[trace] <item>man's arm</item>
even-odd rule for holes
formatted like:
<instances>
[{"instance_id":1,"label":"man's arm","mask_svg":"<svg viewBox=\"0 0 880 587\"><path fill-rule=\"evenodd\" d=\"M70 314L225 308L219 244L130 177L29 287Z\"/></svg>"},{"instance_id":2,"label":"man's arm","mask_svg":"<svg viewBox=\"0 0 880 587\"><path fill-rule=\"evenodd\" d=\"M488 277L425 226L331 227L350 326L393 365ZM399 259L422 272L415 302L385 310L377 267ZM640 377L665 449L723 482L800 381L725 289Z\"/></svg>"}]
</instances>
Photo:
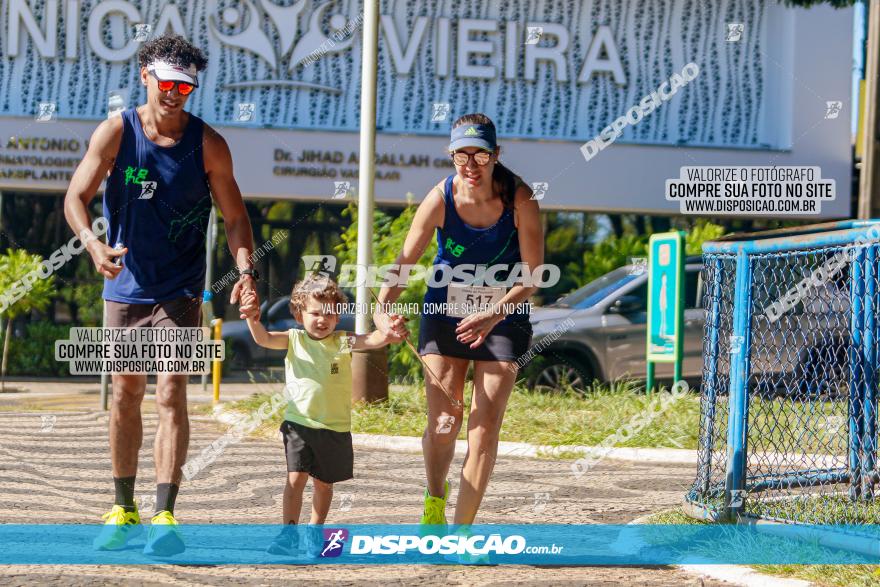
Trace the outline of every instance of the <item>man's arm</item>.
<instances>
[{"instance_id":1,"label":"man's arm","mask_svg":"<svg viewBox=\"0 0 880 587\"><path fill-rule=\"evenodd\" d=\"M251 225L240 190L234 177L232 156L228 146L222 136L209 126L205 124L204 139L204 159L208 180L213 197L223 216L229 249L235 259L238 270L252 269L253 238ZM249 276L242 276L233 289L229 303L237 303L244 292L249 291L256 293L254 280ZM260 305L257 297L255 304Z\"/></svg>"},{"instance_id":2,"label":"man's arm","mask_svg":"<svg viewBox=\"0 0 880 587\"><path fill-rule=\"evenodd\" d=\"M96 237L91 229L91 221L88 211L88 205L94 197L101 183L114 163L119 149L123 132L123 122L121 117L114 117L102 122L92 134L86 154L74 173L64 200L64 212L66 220L75 234L87 241L86 248L94 263L96 270L107 278L114 279L122 269L121 265L115 265L114 259L127 253L127 249L116 250L108 246Z\"/></svg>"}]
</instances>

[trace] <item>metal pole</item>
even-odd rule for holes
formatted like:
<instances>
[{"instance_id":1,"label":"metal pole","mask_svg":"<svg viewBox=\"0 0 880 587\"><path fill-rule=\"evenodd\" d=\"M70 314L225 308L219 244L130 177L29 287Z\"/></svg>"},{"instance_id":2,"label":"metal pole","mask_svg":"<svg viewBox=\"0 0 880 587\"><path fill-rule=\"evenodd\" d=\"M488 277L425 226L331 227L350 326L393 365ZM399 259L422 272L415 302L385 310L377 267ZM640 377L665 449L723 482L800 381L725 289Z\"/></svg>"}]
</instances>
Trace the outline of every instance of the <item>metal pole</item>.
<instances>
[{"instance_id":1,"label":"metal pole","mask_svg":"<svg viewBox=\"0 0 880 587\"><path fill-rule=\"evenodd\" d=\"M101 377L101 383L100 398L102 410L108 410L108 384L110 377L107 372L102 372ZM107 312L106 301L102 300L103 311L102 324L103 329L107 327Z\"/></svg>"},{"instance_id":2,"label":"metal pole","mask_svg":"<svg viewBox=\"0 0 880 587\"><path fill-rule=\"evenodd\" d=\"M107 411L108 409L108 384L110 380L110 374L102 370L101 379L101 385L100 398L102 410ZM106 301L102 299L102 304L103 308L102 315L102 327L107 329L107 310ZM105 242L109 245L109 232L105 234Z\"/></svg>"},{"instance_id":3,"label":"metal pole","mask_svg":"<svg viewBox=\"0 0 880 587\"><path fill-rule=\"evenodd\" d=\"M876 246L869 246L866 253L864 277L865 293L863 328L863 363L866 367L863 371L863 376L861 397L863 417L861 446L863 454L862 469L862 497L866 500L872 500L874 496L874 486L873 473L875 465L876 437L876 348L877 342L875 338L877 303L876 272L877 252Z\"/></svg>"},{"instance_id":4,"label":"metal pole","mask_svg":"<svg viewBox=\"0 0 880 587\"><path fill-rule=\"evenodd\" d=\"M750 277L751 269L749 257L743 250L737 254L733 327L733 334L730 345L730 372L729 395L730 408L728 422L726 483L725 492L725 507L728 518L734 520L745 510L745 495L747 455L748 395L749 360L748 356L751 315Z\"/></svg>"},{"instance_id":5,"label":"metal pole","mask_svg":"<svg viewBox=\"0 0 880 587\"><path fill-rule=\"evenodd\" d=\"M877 149L877 120L878 80L880 80L880 0L870 0L866 5L867 10L868 30L865 70L865 85L864 102L861 106L863 114L863 142L858 205L858 219L870 219L873 213L872 206L872 195L874 191Z\"/></svg>"},{"instance_id":6,"label":"metal pole","mask_svg":"<svg viewBox=\"0 0 880 587\"><path fill-rule=\"evenodd\" d=\"M222 365L220 360L214 360L212 367L213 404L218 404L220 400L220 386L222 375ZM211 321L211 325L213 326L213 338L216 340L222 340L222 327L223 321L220 317Z\"/></svg>"},{"instance_id":7,"label":"metal pole","mask_svg":"<svg viewBox=\"0 0 880 587\"><path fill-rule=\"evenodd\" d=\"M674 371L673 386L677 383L682 380L683 350L684 344L684 309L685 273L684 269L686 253L686 233L682 231L678 231L679 237L678 245L680 253L678 256L677 276L678 284L675 301L676 307L675 311L676 331L676 351L674 367Z\"/></svg>"},{"instance_id":8,"label":"metal pole","mask_svg":"<svg viewBox=\"0 0 880 587\"><path fill-rule=\"evenodd\" d=\"M865 259L865 250L861 248L850 266L850 288L851 310L850 323L851 341L849 351L849 364L850 368L848 412L848 470L850 474L850 483L849 494L851 499L856 500L861 494L861 484L862 462L861 446L863 430L863 389L866 367L863 363L864 357L864 312L863 305L865 289L864 271Z\"/></svg>"},{"instance_id":9,"label":"metal pole","mask_svg":"<svg viewBox=\"0 0 880 587\"><path fill-rule=\"evenodd\" d=\"M376 99L378 43L379 7L378 0L364 0L364 20L362 38L362 64L360 130L360 157L358 193L358 224L357 263L359 271L362 267L365 275L367 266L372 262L373 219L375 167L376 109ZM368 307L370 300L365 280L361 280L356 291L356 300L357 308ZM356 334L366 334L369 329L369 314L359 311L356 316Z\"/></svg>"},{"instance_id":10,"label":"metal pole","mask_svg":"<svg viewBox=\"0 0 880 587\"><path fill-rule=\"evenodd\" d=\"M719 342L721 291L724 278L722 263L717 254L712 262L713 268L711 272L707 271L706 276L712 278L710 304L707 328L709 335L708 355L706 361L705 391L707 408L703 417L705 436L699 440L702 444L700 455L699 475L705 475L702 487L704 494L708 493L711 477L712 453L714 445L717 394L718 377L717 373Z\"/></svg>"},{"instance_id":11,"label":"metal pole","mask_svg":"<svg viewBox=\"0 0 880 587\"><path fill-rule=\"evenodd\" d=\"M207 233L206 238L206 273L205 284L203 294L203 307L202 305L203 319L202 324L206 325L210 324L213 317L213 306L212 302L213 294L212 290L214 249L216 243L217 229L216 208L212 205L210 213ZM201 374L202 391L207 392L207 374Z\"/></svg>"},{"instance_id":12,"label":"metal pole","mask_svg":"<svg viewBox=\"0 0 880 587\"><path fill-rule=\"evenodd\" d=\"M358 229L357 258L359 285L356 291L357 308L355 329L358 334L366 334L370 328L370 312L363 311L370 306L369 284L366 280L367 269L373 259L372 253L375 168L376 114L379 10L379 0L365 0L362 40L361 105L360 118L360 158L358 196ZM352 399L357 402L372 402L386 400L388 395L387 352L385 348L368 351L355 351L352 357L353 390Z\"/></svg>"}]
</instances>

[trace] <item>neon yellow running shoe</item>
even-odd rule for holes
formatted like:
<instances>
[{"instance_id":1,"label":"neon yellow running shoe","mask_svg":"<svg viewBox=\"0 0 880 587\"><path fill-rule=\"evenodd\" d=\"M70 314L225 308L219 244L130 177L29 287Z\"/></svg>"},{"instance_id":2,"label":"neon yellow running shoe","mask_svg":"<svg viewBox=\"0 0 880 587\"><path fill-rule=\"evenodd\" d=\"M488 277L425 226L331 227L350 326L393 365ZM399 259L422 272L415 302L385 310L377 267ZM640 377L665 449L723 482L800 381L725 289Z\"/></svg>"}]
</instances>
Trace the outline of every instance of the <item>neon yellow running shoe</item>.
<instances>
[{"instance_id":1,"label":"neon yellow running shoe","mask_svg":"<svg viewBox=\"0 0 880 587\"><path fill-rule=\"evenodd\" d=\"M489 565L493 564L490 559L488 553L471 553L466 551L462 553L453 553L444 555L445 559L451 562L463 565ZM466 541L473 535L470 524L462 524L455 527L451 535L458 536L460 541Z\"/></svg>"},{"instance_id":2,"label":"neon yellow running shoe","mask_svg":"<svg viewBox=\"0 0 880 587\"><path fill-rule=\"evenodd\" d=\"M445 509L450 487L447 479L444 486L444 494L443 498L431 496L426 488L424 499L424 511L420 523L424 525L447 525L447 520L445 514Z\"/></svg>"},{"instance_id":3,"label":"neon yellow running shoe","mask_svg":"<svg viewBox=\"0 0 880 587\"><path fill-rule=\"evenodd\" d=\"M146 555L163 557L178 554L185 550L185 546L179 531L177 527L178 523L171 512L163 510L155 514L151 519L151 524L146 546L143 551Z\"/></svg>"},{"instance_id":4,"label":"neon yellow running shoe","mask_svg":"<svg viewBox=\"0 0 880 587\"><path fill-rule=\"evenodd\" d=\"M129 540L143 533L143 527L140 523L139 511L126 512L123 506L115 504L110 511L102 516L104 523L99 534L93 541L93 547L98 550L118 550L124 548Z\"/></svg>"}]
</instances>

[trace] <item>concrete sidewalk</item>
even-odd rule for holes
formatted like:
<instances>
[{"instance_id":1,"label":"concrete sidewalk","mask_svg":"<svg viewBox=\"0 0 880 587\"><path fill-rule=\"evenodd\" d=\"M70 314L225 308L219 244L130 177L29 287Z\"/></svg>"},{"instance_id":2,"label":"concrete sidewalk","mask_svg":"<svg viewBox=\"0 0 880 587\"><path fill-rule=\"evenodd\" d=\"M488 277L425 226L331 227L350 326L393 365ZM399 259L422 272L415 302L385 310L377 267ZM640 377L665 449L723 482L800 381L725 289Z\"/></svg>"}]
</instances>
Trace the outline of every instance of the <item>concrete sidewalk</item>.
<instances>
[{"instance_id":1,"label":"concrete sidewalk","mask_svg":"<svg viewBox=\"0 0 880 587\"><path fill-rule=\"evenodd\" d=\"M99 378L85 378L71 377L21 380L6 378L6 391L0 394L0 406L12 404L27 403L34 401L46 401L64 396L81 398L75 401L85 408L99 408L101 387ZM221 383L221 401L233 401L246 398L252 394L280 388L284 383L270 381L253 383L240 377L235 379L226 380ZM213 390L210 377L204 391L198 377L190 378L187 390L190 403L211 403L213 399ZM148 377L147 396L153 395L155 388L155 377Z\"/></svg>"},{"instance_id":2,"label":"concrete sidewalk","mask_svg":"<svg viewBox=\"0 0 880 587\"><path fill-rule=\"evenodd\" d=\"M280 566L177 567L169 566L0 566L0 582L20 585L41 584L87 585L91 584L286 585L312 580L362 585L586 584L721 585L718 581L701 578L672 567L550 567L506 566L478 568L453 566L431 567L413 565L308 567ZM25 411L8 404L0 414L0 516L4 522L98 523L113 497L107 437L107 413L96 410L73 410ZM570 461L500 456L477 521L485 523L625 523L647 513L676 506L693 480L693 466L680 464L604 461L580 479L571 474ZM211 465L183 485L176 510L183 523L276 523L280 520L280 500L286 471L281 441L248 439L227 447ZM328 523L415 523L420 518L424 485L422 455L359 447L355 453L355 479L337 485ZM145 442L141 451L136 496L142 503L151 501L155 482L151 442L156 426L156 415L144 409ZM195 455L222 434L226 427L207 416L193 416L190 456ZM457 495L461 455L452 465L450 514ZM76 388L73 395L94 400L87 388Z\"/></svg>"}]
</instances>

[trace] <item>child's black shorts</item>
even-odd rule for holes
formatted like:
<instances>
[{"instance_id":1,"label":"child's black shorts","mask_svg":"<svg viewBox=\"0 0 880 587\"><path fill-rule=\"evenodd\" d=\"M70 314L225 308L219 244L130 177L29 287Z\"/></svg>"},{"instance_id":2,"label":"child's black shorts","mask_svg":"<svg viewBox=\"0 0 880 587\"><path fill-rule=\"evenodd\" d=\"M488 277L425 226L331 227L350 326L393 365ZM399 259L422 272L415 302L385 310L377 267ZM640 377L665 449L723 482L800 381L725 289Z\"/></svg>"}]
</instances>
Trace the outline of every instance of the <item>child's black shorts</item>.
<instances>
[{"instance_id":1,"label":"child's black shorts","mask_svg":"<svg viewBox=\"0 0 880 587\"><path fill-rule=\"evenodd\" d=\"M297 423L285 420L280 427L284 443L288 472L307 472L313 477L326 483L334 483L353 479L353 456L352 437L350 432L339 432L327 429L310 428Z\"/></svg>"}]
</instances>

